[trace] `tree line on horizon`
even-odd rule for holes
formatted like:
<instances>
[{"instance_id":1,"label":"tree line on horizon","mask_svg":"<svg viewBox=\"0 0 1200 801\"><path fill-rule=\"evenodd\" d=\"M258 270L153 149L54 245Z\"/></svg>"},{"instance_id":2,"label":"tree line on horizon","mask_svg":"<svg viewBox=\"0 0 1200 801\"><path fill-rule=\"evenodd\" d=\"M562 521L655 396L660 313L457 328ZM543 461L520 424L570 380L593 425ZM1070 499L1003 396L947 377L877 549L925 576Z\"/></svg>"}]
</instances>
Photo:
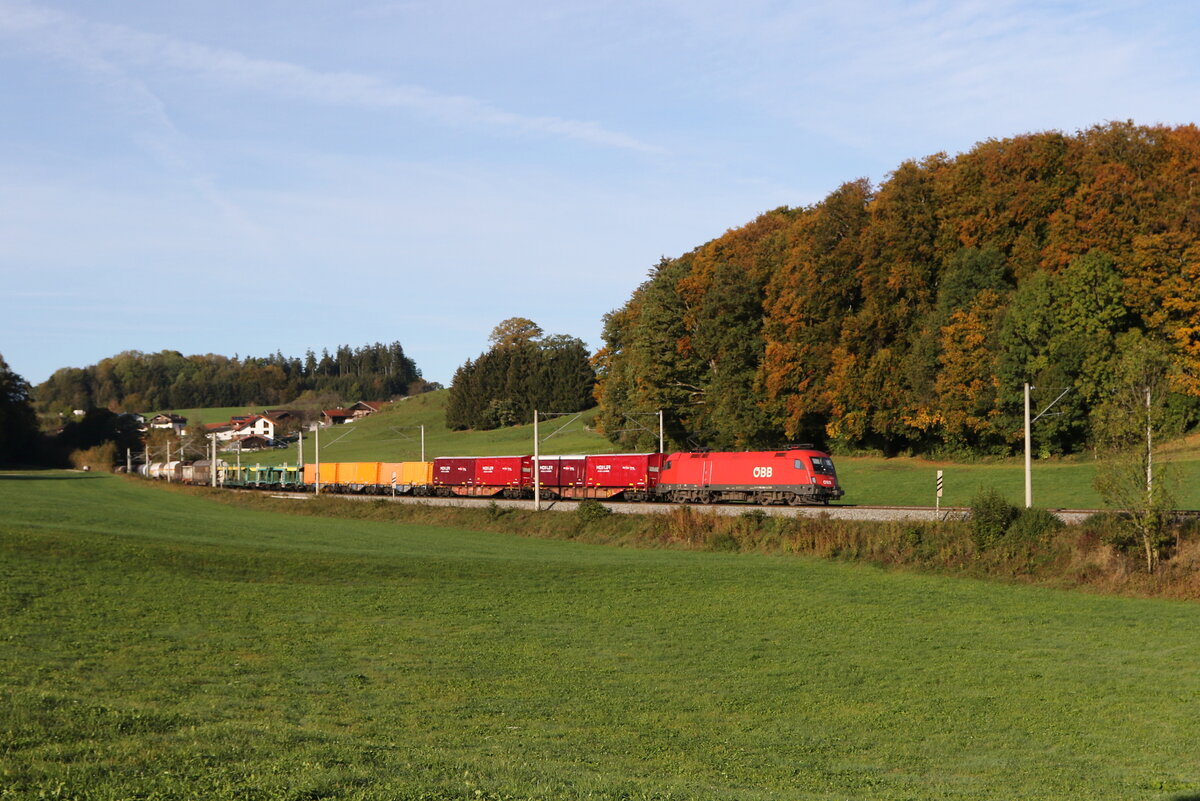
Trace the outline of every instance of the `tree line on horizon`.
<instances>
[{"instance_id":1,"label":"tree line on horizon","mask_svg":"<svg viewBox=\"0 0 1200 801\"><path fill-rule=\"evenodd\" d=\"M344 345L318 355L310 349L303 358L285 356L280 352L264 357L230 357L212 354L185 356L171 349L152 354L129 350L85 368L62 368L32 391L38 407L45 414L64 414L74 410L102 409L139 412L186 408L285 404L309 394L347 399L381 400L423 389L425 384L415 363L406 355L399 341L387 344L377 343L356 348Z\"/></svg>"},{"instance_id":2,"label":"tree line on horizon","mask_svg":"<svg viewBox=\"0 0 1200 801\"><path fill-rule=\"evenodd\" d=\"M811 207L776 209L681 256L662 259L624 305L604 317L604 344L597 356L599 421L614 442L625 448L653 447L652 436L626 424L631 416L665 410L669 437L677 447L768 448L802 440L839 449L953 455L1010 454L1022 446L1023 383L1034 384L1035 412L1061 395L1058 405L1034 430L1037 449L1044 454L1075 452L1099 445L1104 423L1122 414L1116 401L1131 382L1144 381L1144 365L1157 365L1155 413L1166 429L1181 433L1200 421L1200 132L1195 125L1146 127L1117 121L1071 134L1048 132L985 141L957 157L941 154L902 163L877 188L864 179L848 182Z\"/></svg>"}]
</instances>

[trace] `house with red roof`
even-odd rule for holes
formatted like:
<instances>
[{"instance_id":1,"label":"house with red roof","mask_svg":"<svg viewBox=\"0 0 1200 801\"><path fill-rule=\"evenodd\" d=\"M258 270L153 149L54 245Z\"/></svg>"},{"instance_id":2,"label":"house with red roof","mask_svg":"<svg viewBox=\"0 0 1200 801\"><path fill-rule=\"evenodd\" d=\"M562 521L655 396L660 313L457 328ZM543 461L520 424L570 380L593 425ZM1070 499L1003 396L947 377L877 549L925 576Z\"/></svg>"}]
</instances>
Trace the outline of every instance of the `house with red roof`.
<instances>
[{"instance_id":1,"label":"house with red roof","mask_svg":"<svg viewBox=\"0 0 1200 801\"><path fill-rule=\"evenodd\" d=\"M359 401L349 407L348 411L352 414L353 418L357 420L374 413L380 410L388 401Z\"/></svg>"}]
</instances>

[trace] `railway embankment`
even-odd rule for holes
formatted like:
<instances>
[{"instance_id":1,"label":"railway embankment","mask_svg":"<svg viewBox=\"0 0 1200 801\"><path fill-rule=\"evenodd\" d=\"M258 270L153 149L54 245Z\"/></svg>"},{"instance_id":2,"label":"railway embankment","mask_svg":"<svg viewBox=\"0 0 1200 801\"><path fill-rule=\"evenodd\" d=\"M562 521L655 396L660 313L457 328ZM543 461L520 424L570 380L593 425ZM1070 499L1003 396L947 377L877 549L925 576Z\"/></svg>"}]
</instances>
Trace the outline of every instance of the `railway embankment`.
<instances>
[{"instance_id":1,"label":"railway embankment","mask_svg":"<svg viewBox=\"0 0 1200 801\"><path fill-rule=\"evenodd\" d=\"M299 515L446 526L448 531L466 529L625 547L666 548L795 556L870 563L881 567L1134 596L1152 596L1200 600L1200 518L1186 515L1171 519L1157 545L1157 560L1152 571L1147 569L1141 543L1131 536L1127 522L1116 514L1069 510L1016 510L985 528L965 507L939 509L840 506L758 507L542 501L542 511L535 511L533 502L455 498L392 499L387 496L344 496L243 492L182 488L205 493L226 503Z\"/></svg>"},{"instance_id":2,"label":"railway embankment","mask_svg":"<svg viewBox=\"0 0 1200 801\"><path fill-rule=\"evenodd\" d=\"M846 504L799 506L758 506L743 504L697 504L687 506L697 512L726 517L737 517L756 511L775 517L875 522L893 522L906 521L929 522L963 521L970 518L970 508L960 506L948 507L873 506ZM540 501L499 499L484 502L477 498L441 497L416 497L401 495L353 495L340 494L332 496L351 501L377 501L471 509L492 502L503 508L534 511L577 512L581 501L550 499ZM671 504L655 503L597 502L612 513L629 515L668 514L675 506ZM1078 524L1095 515L1102 514L1101 510L1052 509L1047 511L1066 524ZM281 493L274 493L272 497L302 500L313 498L311 493Z\"/></svg>"}]
</instances>

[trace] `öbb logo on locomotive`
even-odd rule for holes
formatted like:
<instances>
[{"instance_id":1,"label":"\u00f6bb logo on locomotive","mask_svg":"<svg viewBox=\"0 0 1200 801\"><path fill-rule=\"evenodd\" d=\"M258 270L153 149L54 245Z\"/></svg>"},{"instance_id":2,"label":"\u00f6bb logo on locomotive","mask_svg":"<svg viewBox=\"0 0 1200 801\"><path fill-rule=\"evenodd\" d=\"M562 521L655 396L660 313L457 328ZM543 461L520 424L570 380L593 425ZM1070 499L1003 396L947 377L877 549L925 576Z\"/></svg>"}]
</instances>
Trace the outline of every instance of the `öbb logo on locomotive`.
<instances>
[{"instance_id":1,"label":"\u00f6bb logo on locomotive","mask_svg":"<svg viewBox=\"0 0 1200 801\"><path fill-rule=\"evenodd\" d=\"M693 452L539 456L537 488L544 499L586 499L693 503L822 504L844 497L830 455L809 446L790 446L783 450L764 452ZM531 498L535 491L532 455L491 457L440 457L430 462L366 462L234 467L219 460L215 466L217 483L230 488L312 491L387 495ZM208 461L157 463L141 466L138 471L148 477L188 483L212 483L214 467Z\"/></svg>"}]
</instances>

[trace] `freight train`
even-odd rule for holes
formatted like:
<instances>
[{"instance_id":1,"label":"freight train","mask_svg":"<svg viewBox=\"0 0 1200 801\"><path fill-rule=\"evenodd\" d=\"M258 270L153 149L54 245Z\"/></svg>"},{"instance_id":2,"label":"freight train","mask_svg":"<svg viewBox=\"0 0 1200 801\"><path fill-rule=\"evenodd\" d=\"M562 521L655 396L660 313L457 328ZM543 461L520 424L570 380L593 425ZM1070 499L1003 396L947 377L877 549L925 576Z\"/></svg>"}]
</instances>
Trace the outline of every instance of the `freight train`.
<instances>
[{"instance_id":1,"label":"freight train","mask_svg":"<svg viewBox=\"0 0 1200 801\"><path fill-rule=\"evenodd\" d=\"M591 499L688 503L827 504L844 496L830 455L805 445L773 451L753 452L699 452L540 456L537 461L539 493L547 499ZM534 497L534 456L441 457L429 462L358 462L236 467L217 461L215 483L227 487L298 491L451 497L526 498ZM140 466L139 472L147 477L184 483L212 484L214 466L208 461L155 463Z\"/></svg>"}]
</instances>

